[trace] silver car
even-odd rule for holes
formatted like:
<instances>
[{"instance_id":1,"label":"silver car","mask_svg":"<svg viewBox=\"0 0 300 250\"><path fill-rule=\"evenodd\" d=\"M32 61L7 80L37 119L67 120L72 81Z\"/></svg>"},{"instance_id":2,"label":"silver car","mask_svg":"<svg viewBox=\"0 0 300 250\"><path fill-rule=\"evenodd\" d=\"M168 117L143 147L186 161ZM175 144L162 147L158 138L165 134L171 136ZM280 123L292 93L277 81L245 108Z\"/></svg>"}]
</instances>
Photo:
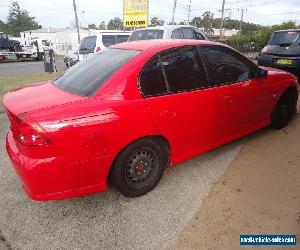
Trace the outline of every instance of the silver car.
<instances>
[{"instance_id":1,"label":"silver car","mask_svg":"<svg viewBox=\"0 0 300 250\"><path fill-rule=\"evenodd\" d=\"M131 36L128 41L146 40L155 39L189 39L204 40L208 40L207 38L201 30L196 27L188 25L164 25L166 26L147 27L149 28L138 29L133 31Z\"/></svg>"}]
</instances>

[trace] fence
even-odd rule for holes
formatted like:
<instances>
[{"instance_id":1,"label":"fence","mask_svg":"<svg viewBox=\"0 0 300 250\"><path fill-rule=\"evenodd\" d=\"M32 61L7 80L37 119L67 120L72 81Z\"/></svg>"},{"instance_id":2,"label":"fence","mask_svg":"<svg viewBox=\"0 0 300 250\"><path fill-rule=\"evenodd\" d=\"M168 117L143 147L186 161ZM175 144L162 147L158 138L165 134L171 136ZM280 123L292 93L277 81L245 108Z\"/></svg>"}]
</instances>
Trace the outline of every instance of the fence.
<instances>
[{"instance_id":1,"label":"fence","mask_svg":"<svg viewBox=\"0 0 300 250\"><path fill-rule=\"evenodd\" d=\"M53 49L57 55L65 55L70 53L73 52L79 48L79 47L78 43L54 43L53 45Z\"/></svg>"},{"instance_id":2,"label":"fence","mask_svg":"<svg viewBox=\"0 0 300 250\"><path fill-rule=\"evenodd\" d=\"M249 41L231 40L221 40L223 41L218 41L229 46L233 48L241 53L247 57L252 60L256 60L260 51L262 49L258 42L254 41Z\"/></svg>"}]
</instances>

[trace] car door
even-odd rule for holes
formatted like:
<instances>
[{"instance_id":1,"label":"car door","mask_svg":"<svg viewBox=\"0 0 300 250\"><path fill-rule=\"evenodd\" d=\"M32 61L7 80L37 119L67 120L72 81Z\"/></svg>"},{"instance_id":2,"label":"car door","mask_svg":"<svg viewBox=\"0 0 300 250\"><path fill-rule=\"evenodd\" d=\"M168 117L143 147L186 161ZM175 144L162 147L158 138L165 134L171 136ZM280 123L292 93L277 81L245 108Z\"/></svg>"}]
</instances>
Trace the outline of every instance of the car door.
<instances>
[{"instance_id":1,"label":"car door","mask_svg":"<svg viewBox=\"0 0 300 250\"><path fill-rule=\"evenodd\" d=\"M219 119L219 112L218 97L216 94L216 90L207 88L207 82L206 71L199 56L198 51L195 46L186 46L163 52L151 59L144 68L141 74L140 81L140 88L145 98L145 102L151 119L154 126L171 144L173 160L178 162L200 151L202 147L214 142L217 138L218 134L216 130Z\"/></svg>"},{"instance_id":2,"label":"car door","mask_svg":"<svg viewBox=\"0 0 300 250\"><path fill-rule=\"evenodd\" d=\"M182 30L181 28L176 28L178 29L173 30L171 35L171 39L183 39L183 35Z\"/></svg>"},{"instance_id":3,"label":"car door","mask_svg":"<svg viewBox=\"0 0 300 250\"><path fill-rule=\"evenodd\" d=\"M259 123L266 119L270 118L271 100L273 97L270 87L266 78L255 78L255 71L258 70L257 66L241 55L231 49L224 46L201 46L200 48L204 55L207 61L210 74L211 85L218 86L219 92L219 96L221 105L220 109L222 116L222 127L220 128L223 132L225 136L235 133Z\"/></svg>"}]
</instances>

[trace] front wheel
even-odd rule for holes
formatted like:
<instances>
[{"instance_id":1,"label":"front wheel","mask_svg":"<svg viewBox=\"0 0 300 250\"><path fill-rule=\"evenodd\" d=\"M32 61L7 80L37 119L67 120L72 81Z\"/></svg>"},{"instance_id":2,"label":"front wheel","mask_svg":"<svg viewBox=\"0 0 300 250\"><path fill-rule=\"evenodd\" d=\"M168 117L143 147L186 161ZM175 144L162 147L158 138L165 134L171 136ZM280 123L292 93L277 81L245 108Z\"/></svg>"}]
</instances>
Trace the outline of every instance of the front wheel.
<instances>
[{"instance_id":1,"label":"front wheel","mask_svg":"<svg viewBox=\"0 0 300 250\"><path fill-rule=\"evenodd\" d=\"M297 99L292 91L286 91L280 98L275 108L272 113L271 118L271 128L276 129L281 129L285 127L290 121L295 112L296 108L296 103Z\"/></svg>"},{"instance_id":2,"label":"front wheel","mask_svg":"<svg viewBox=\"0 0 300 250\"><path fill-rule=\"evenodd\" d=\"M153 189L157 184L161 178L168 162L168 156L163 144L157 140L149 138L146 138L135 142L126 147L117 157L112 167L110 174L110 182L117 188L119 192L128 197L137 197L145 194Z\"/></svg>"}]
</instances>

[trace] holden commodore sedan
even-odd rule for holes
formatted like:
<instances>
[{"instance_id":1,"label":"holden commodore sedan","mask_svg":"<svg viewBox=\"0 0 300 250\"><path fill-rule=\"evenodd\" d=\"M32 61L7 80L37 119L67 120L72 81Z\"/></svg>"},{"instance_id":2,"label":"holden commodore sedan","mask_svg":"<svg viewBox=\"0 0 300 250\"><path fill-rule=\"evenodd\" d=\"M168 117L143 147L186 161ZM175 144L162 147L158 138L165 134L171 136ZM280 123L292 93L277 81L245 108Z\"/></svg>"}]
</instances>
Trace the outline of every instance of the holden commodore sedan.
<instances>
[{"instance_id":1,"label":"holden commodore sedan","mask_svg":"<svg viewBox=\"0 0 300 250\"><path fill-rule=\"evenodd\" d=\"M63 199L98 192L105 191L109 180L124 196L133 197L142 195L152 190L160 180L166 167L173 166L195 156L270 125L273 129L280 129L287 125L295 112L298 93L296 77L289 73L272 68L261 68L231 48L221 44L208 41L186 40L152 40L119 44L101 51L72 67L54 81L49 81L19 89L7 94L3 100L11 125L6 141L6 148L25 190L32 199L39 200Z\"/></svg>"}]
</instances>

